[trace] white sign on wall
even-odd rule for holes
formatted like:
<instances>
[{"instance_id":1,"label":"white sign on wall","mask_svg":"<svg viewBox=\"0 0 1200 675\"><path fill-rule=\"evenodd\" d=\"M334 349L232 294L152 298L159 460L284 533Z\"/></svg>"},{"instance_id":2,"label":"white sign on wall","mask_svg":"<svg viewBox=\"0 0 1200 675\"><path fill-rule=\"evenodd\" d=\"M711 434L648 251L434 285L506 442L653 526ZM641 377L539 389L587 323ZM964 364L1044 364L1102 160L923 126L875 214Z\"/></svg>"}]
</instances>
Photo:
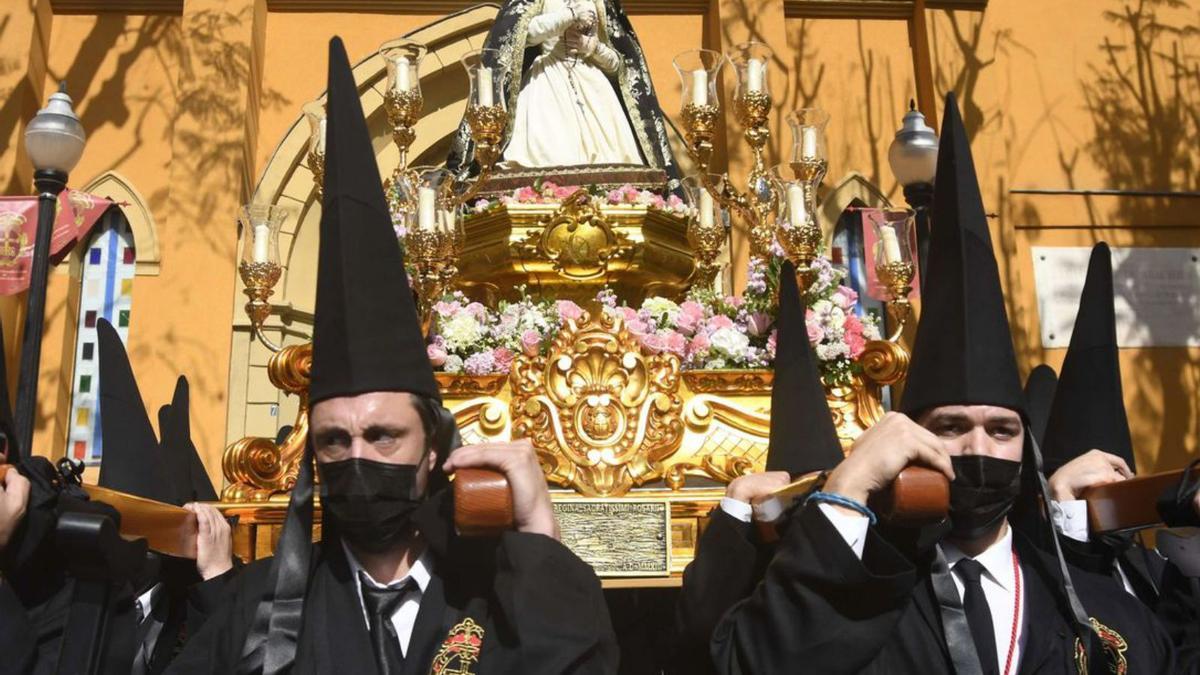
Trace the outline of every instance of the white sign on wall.
<instances>
[{"instance_id":1,"label":"white sign on wall","mask_svg":"<svg viewBox=\"0 0 1200 675\"><path fill-rule=\"evenodd\" d=\"M1180 248L1124 247L1112 249L1117 336L1119 347L1200 347L1200 249ZM1032 251L1040 321L1042 345L1046 348L1068 347L1091 252L1090 247L1033 247Z\"/></svg>"}]
</instances>

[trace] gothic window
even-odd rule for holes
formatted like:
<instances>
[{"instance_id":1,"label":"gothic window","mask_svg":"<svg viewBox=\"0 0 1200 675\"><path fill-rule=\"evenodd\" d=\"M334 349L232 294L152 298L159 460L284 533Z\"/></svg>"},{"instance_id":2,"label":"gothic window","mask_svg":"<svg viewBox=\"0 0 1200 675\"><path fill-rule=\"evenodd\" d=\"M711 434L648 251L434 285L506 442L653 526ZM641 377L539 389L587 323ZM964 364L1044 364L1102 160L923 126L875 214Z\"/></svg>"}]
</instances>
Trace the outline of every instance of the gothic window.
<instances>
[{"instance_id":1,"label":"gothic window","mask_svg":"<svg viewBox=\"0 0 1200 675\"><path fill-rule=\"evenodd\" d=\"M113 207L101 217L86 248L82 250L80 301L73 378L71 411L68 423L68 455L89 465L98 465L103 451L100 434L101 422L98 404L99 369L96 325L100 319L109 320L124 341L128 341L136 258L133 235L128 221L120 209Z\"/></svg>"}]
</instances>

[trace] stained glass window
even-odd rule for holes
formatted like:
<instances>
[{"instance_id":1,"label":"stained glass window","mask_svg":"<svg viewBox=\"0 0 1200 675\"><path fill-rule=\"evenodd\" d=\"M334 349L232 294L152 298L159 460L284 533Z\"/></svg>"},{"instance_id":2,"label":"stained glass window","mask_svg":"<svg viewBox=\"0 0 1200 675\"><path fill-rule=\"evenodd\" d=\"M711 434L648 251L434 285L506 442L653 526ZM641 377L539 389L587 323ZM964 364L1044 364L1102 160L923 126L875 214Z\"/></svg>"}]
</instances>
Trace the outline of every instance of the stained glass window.
<instances>
[{"instance_id":1,"label":"stained glass window","mask_svg":"<svg viewBox=\"0 0 1200 675\"><path fill-rule=\"evenodd\" d=\"M127 220L118 208L112 208L100 219L83 257L80 307L78 323L75 364L73 370L73 390L68 449L72 458L82 460L89 465L98 465L103 451L100 433L102 412L98 408L99 369L96 325L99 318L107 319L127 343L136 257L133 236Z\"/></svg>"}]
</instances>

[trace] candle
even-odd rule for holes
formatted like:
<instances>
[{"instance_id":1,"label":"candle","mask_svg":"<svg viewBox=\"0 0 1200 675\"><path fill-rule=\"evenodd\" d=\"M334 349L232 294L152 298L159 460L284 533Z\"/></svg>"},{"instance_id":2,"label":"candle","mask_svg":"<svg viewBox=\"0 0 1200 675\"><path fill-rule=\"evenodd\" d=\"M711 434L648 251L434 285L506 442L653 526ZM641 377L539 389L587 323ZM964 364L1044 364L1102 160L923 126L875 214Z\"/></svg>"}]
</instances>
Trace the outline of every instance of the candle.
<instances>
[{"instance_id":1,"label":"candle","mask_svg":"<svg viewBox=\"0 0 1200 675\"><path fill-rule=\"evenodd\" d=\"M901 262L902 258L899 241L894 227L889 225L882 225L879 227L880 241L882 242L883 256L883 262L887 264Z\"/></svg>"},{"instance_id":2,"label":"candle","mask_svg":"<svg viewBox=\"0 0 1200 675\"><path fill-rule=\"evenodd\" d=\"M818 142L818 128L811 126L801 127L801 159L818 159L820 156Z\"/></svg>"},{"instance_id":3,"label":"candle","mask_svg":"<svg viewBox=\"0 0 1200 675\"><path fill-rule=\"evenodd\" d=\"M788 185L787 190L787 200L789 220L790 224L794 227L802 227L807 224L805 196L804 189L800 184L793 183Z\"/></svg>"},{"instance_id":4,"label":"candle","mask_svg":"<svg viewBox=\"0 0 1200 675\"><path fill-rule=\"evenodd\" d=\"M476 72L477 104L483 107L490 107L494 105L494 95L492 75L492 69L484 66L479 66Z\"/></svg>"},{"instance_id":5,"label":"candle","mask_svg":"<svg viewBox=\"0 0 1200 675\"><path fill-rule=\"evenodd\" d=\"M710 193L706 190L701 190L699 198L699 222L702 227L712 227L714 223L714 201Z\"/></svg>"},{"instance_id":6,"label":"candle","mask_svg":"<svg viewBox=\"0 0 1200 675\"><path fill-rule=\"evenodd\" d=\"M761 93L764 88L764 77L766 69L766 63L761 60L752 58L747 61L747 91L750 93Z\"/></svg>"},{"instance_id":7,"label":"candle","mask_svg":"<svg viewBox=\"0 0 1200 675\"><path fill-rule=\"evenodd\" d=\"M270 226L264 223L260 223L253 226L253 261L256 263L266 263L269 261Z\"/></svg>"},{"instance_id":8,"label":"candle","mask_svg":"<svg viewBox=\"0 0 1200 675\"><path fill-rule=\"evenodd\" d=\"M706 70L700 69L692 71L692 91L691 102L697 106L704 106L708 104L708 74Z\"/></svg>"},{"instance_id":9,"label":"candle","mask_svg":"<svg viewBox=\"0 0 1200 675\"><path fill-rule=\"evenodd\" d=\"M407 56L401 55L395 61L395 83L394 90L398 92L406 92L412 89L411 66L411 62Z\"/></svg>"},{"instance_id":10,"label":"candle","mask_svg":"<svg viewBox=\"0 0 1200 675\"><path fill-rule=\"evenodd\" d=\"M438 211L438 226L441 231L447 233L451 232L454 228L455 222L455 214L452 210L440 209Z\"/></svg>"},{"instance_id":11,"label":"candle","mask_svg":"<svg viewBox=\"0 0 1200 675\"><path fill-rule=\"evenodd\" d=\"M430 230L435 229L437 216L436 211L436 194L433 188L421 187L418 191L418 228L424 230Z\"/></svg>"},{"instance_id":12,"label":"candle","mask_svg":"<svg viewBox=\"0 0 1200 675\"><path fill-rule=\"evenodd\" d=\"M325 154L326 146L326 132L327 122L326 118L321 118L319 122L319 128L315 153L322 156Z\"/></svg>"}]
</instances>

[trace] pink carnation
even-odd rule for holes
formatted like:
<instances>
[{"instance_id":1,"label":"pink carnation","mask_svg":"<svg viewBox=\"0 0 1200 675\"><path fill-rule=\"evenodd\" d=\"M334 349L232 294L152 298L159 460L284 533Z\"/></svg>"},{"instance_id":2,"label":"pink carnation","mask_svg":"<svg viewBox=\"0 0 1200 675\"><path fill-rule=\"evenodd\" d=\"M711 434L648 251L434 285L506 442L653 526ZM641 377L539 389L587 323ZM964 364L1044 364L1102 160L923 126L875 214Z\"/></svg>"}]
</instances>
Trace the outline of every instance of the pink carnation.
<instances>
[{"instance_id":1,"label":"pink carnation","mask_svg":"<svg viewBox=\"0 0 1200 675\"><path fill-rule=\"evenodd\" d=\"M680 313L676 323L678 330L687 335L693 335L702 323L706 313L704 307L698 303L693 301L686 301L680 305Z\"/></svg>"},{"instance_id":2,"label":"pink carnation","mask_svg":"<svg viewBox=\"0 0 1200 675\"><path fill-rule=\"evenodd\" d=\"M665 341L665 346L666 350L680 357L684 357L687 349L687 340L685 336L677 332L671 331L666 334Z\"/></svg>"},{"instance_id":3,"label":"pink carnation","mask_svg":"<svg viewBox=\"0 0 1200 675\"><path fill-rule=\"evenodd\" d=\"M534 357L538 355L542 339L540 334L536 331L532 329L527 329L522 334L520 339L522 351L526 356Z\"/></svg>"},{"instance_id":4,"label":"pink carnation","mask_svg":"<svg viewBox=\"0 0 1200 675\"><path fill-rule=\"evenodd\" d=\"M504 347L497 347L492 352L494 363L494 370L498 373L506 373L510 371L515 355L512 351Z\"/></svg>"},{"instance_id":5,"label":"pink carnation","mask_svg":"<svg viewBox=\"0 0 1200 675\"><path fill-rule=\"evenodd\" d=\"M537 200L539 196L537 192L531 187L524 187L518 189L515 193L515 197L518 202L532 202Z\"/></svg>"},{"instance_id":6,"label":"pink carnation","mask_svg":"<svg viewBox=\"0 0 1200 675\"><path fill-rule=\"evenodd\" d=\"M560 321L577 321L582 318L583 312L582 308L572 301L568 300L560 300L556 302L556 307L559 315Z\"/></svg>"},{"instance_id":7,"label":"pink carnation","mask_svg":"<svg viewBox=\"0 0 1200 675\"><path fill-rule=\"evenodd\" d=\"M640 318L636 318L627 322L626 325L630 332L634 335L639 337L644 336L650 333L650 329L648 324Z\"/></svg>"},{"instance_id":8,"label":"pink carnation","mask_svg":"<svg viewBox=\"0 0 1200 675\"><path fill-rule=\"evenodd\" d=\"M561 200L567 199L580 189L578 186L565 186L555 188L554 193L554 197Z\"/></svg>"},{"instance_id":9,"label":"pink carnation","mask_svg":"<svg viewBox=\"0 0 1200 675\"><path fill-rule=\"evenodd\" d=\"M805 317L808 337L810 343L815 344L819 343L824 337L824 331L820 319L812 309L807 309Z\"/></svg>"},{"instance_id":10,"label":"pink carnation","mask_svg":"<svg viewBox=\"0 0 1200 675\"><path fill-rule=\"evenodd\" d=\"M734 328L734 322L729 317L722 315L717 315L708 321L707 332L711 333L724 328Z\"/></svg>"},{"instance_id":11,"label":"pink carnation","mask_svg":"<svg viewBox=\"0 0 1200 675\"><path fill-rule=\"evenodd\" d=\"M866 340L863 333L864 327L857 315L849 314L844 322L845 338L851 360L857 359L865 349Z\"/></svg>"},{"instance_id":12,"label":"pink carnation","mask_svg":"<svg viewBox=\"0 0 1200 675\"><path fill-rule=\"evenodd\" d=\"M638 319L637 311L627 306L622 306L617 308L617 311L622 320L627 324Z\"/></svg>"},{"instance_id":13,"label":"pink carnation","mask_svg":"<svg viewBox=\"0 0 1200 675\"><path fill-rule=\"evenodd\" d=\"M448 355L444 347L439 343L437 342L427 345L427 356L432 366L436 368L443 366L445 363Z\"/></svg>"},{"instance_id":14,"label":"pink carnation","mask_svg":"<svg viewBox=\"0 0 1200 675\"><path fill-rule=\"evenodd\" d=\"M608 192L606 196L607 201L611 204L618 204L622 202L623 198L623 194L620 189L615 189Z\"/></svg>"},{"instance_id":15,"label":"pink carnation","mask_svg":"<svg viewBox=\"0 0 1200 675\"><path fill-rule=\"evenodd\" d=\"M701 333L694 336L689 343L687 349L689 357L706 353L710 348L711 344L706 334Z\"/></svg>"},{"instance_id":16,"label":"pink carnation","mask_svg":"<svg viewBox=\"0 0 1200 675\"><path fill-rule=\"evenodd\" d=\"M653 353L660 353L666 350L667 347L666 340L662 337L654 333L648 333L637 336L643 348Z\"/></svg>"}]
</instances>

